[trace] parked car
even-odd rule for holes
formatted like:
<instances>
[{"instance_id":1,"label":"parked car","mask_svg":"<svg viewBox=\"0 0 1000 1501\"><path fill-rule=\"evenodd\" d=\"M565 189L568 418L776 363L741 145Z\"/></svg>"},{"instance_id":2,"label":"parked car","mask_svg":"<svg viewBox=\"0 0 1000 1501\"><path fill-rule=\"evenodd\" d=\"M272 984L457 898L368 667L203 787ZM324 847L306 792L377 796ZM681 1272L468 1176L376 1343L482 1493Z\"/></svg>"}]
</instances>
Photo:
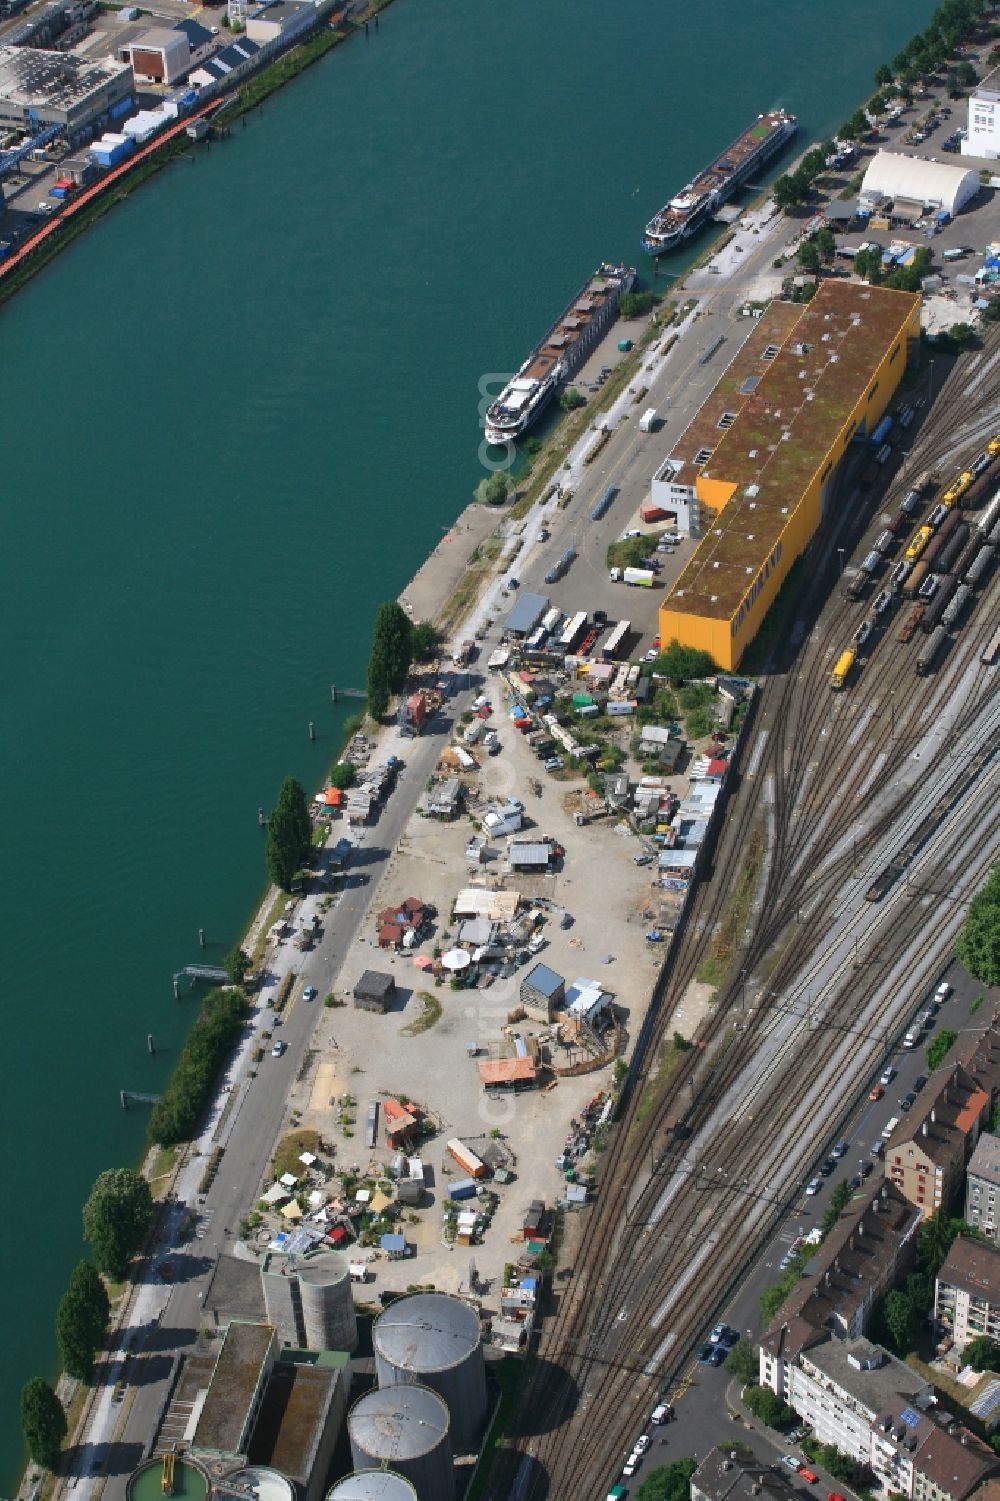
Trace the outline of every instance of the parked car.
<instances>
[{"instance_id":1,"label":"parked car","mask_svg":"<svg viewBox=\"0 0 1000 1501\"><path fill-rule=\"evenodd\" d=\"M879 1081L883 1087L887 1087L896 1075L896 1071L894 1067L890 1065L884 1069Z\"/></svg>"},{"instance_id":2,"label":"parked car","mask_svg":"<svg viewBox=\"0 0 1000 1501\"><path fill-rule=\"evenodd\" d=\"M815 1484L818 1480L818 1475L808 1467L802 1466L799 1471L800 1477L809 1484Z\"/></svg>"},{"instance_id":3,"label":"parked car","mask_svg":"<svg viewBox=\"0 0 1000 1501\"><path fill-rule=\"evenodd\" d=\"M309 984L303 988L303 1000L309 1002L315 999L318 993L317 989L313 985Z\"/></svg>"},{"instance_id":4,"label":"parked car","mask_svg":"<svg viewBox=\"0 0 1000 1501\"><path fill-rule=\"evenodd\" d=\"M927 1082L927 1076L923 1074L919 1074L914 1081L913 1088L914 1092L919 1092L924 1087Z\"/></svg>"},{"instance_id":5,"label":"parked car","mask_svg":"<svg viewBox=\"0 0 1000 1501\"><path fill-rule=\"evenodd\" d=\"M789 1454L781 1457L781 1462L797 1474L801 1468L801 1463L796 1456Z\"/></svg>"},{"instance_id":6,"label":"parked car","mask_svg":"<svg viewBox=\"0 0 1000 1501\"><path fill-rule=\"evenodd\" d=\"M287 1049L287 1045L281 1038L274 1043L271 1051L272 1057L280 1058Z\"/></svg>"},{"instance_id":7,"label":"parked car","mask_svg":"<svg viewBox=\"0 0 1000 1501\"><path fill-rule=\"evenodd\" d=\"M832 1152L832 1156L838 1161L845 1156L848 1149L848 1143L843 1140L839 1140L835 1145Z\"/></svg>"},{"instance_id":8,"label":"parked car","mask_svg":"<svg viewBox=\"0 0 1000 1501\"><path fill-rule=\"evenodd\" d=\"M949 998L952 993L952 988L950 984L946 982L941 982L937 987L934 993L934 999L939 1005Z\"/></svg>"},{"instance_id":9,"label":"parked car","mask_svg":"<svg viewBox=\"0 0 1000 1501\"><path fill-rule=\"evenodd\" d=\"M900 1108L905 1112L909 1111L916 1100L916 1092L911 1090L899 1102Z\"/></svg>"},{"instance_id":10,"label":"parked car","mask_svg":"<svg viewBox=\"0 0 1000 1501\"><path fill-rule=\"evenodd\" d=\"M879 1083L872 1087L868 1097L870 1101L877 1101L881 1099L885 1092L883 1085Z\"/></svg>"},{"instance_id":11,"label":"parked car","mask_svg":"<svg viewBox=\"0 0 1000 1501\"><path fill-rule=\"evenodd\" d=\"M548 772L553 772L562 768L563 762L559 756L550 756L543 763L543 768Z\"/></svg>"},{"instance_id":12,"label":"parked car","mask_svg":"<svg viewBox=\"0 0 1000 1501\"><path fill-rule=\"evenodd\" d=\"M836 1167L836 1162L833 1157L829 1157L820 1165L819 1172L822 1177L829 1177L834 1171Z\"/></svg>"},{"instance_id":13,"label":"parked car","mask_svg":"<svg viewBox=\"0 0 1000 1501\"><path fill-rule=\"evenodd\" d=\"M815 1196L819 1191L821 1187L821 1178L815 1177L807 1184L806 1191L807 1196Z\"/></svg>"},{"instance_id":14,"label":"parked car","mask_svg":"<svg viewBox=\"0 0 1000 1501\"><path fill-rule=\"evenodd\" d=\"M635 1450L638 1454L643 1455L647 1452L651 1445L651 1437L647 1434L642 1434L637 1440L635 1446Z\"/></svg>"}]
</instances>

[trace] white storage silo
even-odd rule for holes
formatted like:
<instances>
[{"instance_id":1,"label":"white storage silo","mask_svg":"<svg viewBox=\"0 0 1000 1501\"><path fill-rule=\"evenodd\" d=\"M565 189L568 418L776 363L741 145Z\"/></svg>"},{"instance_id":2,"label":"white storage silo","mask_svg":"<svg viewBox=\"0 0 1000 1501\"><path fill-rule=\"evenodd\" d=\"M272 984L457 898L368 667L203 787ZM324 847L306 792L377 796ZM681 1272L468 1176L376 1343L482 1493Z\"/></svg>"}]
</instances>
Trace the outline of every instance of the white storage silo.
<instances>
[{"instance_id":1,"label":"white storage silo","mask_svg":"<svg viewBox=\"0 0 1000 1501\"><path fill-rule=\"evenodd\" d=\"M460 1299L441 1293L421 1293L396 1300L378 1319L373 1329L373 1342L379 1386L384 1388L403 1383L418 1383L432 1388L446 1401L450 1413L452 1450L457 1456L477 1451L487 1416L485 1365L478 1316L472 1307Z\"/></svg>"},{"instance_id":2,"label":"white storage silo","mask_svg":"<svg viewBox=\"0 0 1000 1501\"><path fill-rule=\"evenodd\" d=\"M455 1488L447 1406L437 1393L419 1385L399 1385L367 1393L356 1402L348 1414L348 1431L355 1471L384 1468L394 1471L412 1484L419 1501L454 1501Z\"/></svg>"},{"instance_id":3,"label":"white storage silo","mask_svg":"<svg viewBox=\"0 0 1000 1501\"><path fill-rule=\"evenodd\" d=\"M388 1470L358 1470L338 1482L328 1493L326 1501L418 1501L417 1491L411 1482L396 1472Z\"/></svg>"}]
</instances>

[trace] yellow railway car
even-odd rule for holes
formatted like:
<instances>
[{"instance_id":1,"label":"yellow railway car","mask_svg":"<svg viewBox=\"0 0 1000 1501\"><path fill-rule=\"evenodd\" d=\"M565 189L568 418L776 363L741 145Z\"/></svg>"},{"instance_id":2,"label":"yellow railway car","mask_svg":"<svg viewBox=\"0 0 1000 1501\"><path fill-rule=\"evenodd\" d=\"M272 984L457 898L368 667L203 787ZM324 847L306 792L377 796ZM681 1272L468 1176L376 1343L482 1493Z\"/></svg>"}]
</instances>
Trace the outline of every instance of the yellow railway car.
<instances>
[{"instance_id":1,"label":"yellow railway car","mask_svg":"<svg viewBox=\"0 0 1000 1501\"><path fill-rule=\"evenodd\" d=\"M929 526L923 525L916 532L905 552L905 558L910 561L915 561L921 554L928 544L933 534L933 529Z\"/></svg>"},{"instance_id":2,"label":"yellow railway car","mask_svg":"<svg viewBox=\"0 0 1000 1501\"><path fill-rule=\"evenodd\" d=\"M856 660L856 653L852 648L843 652L838 659L830 678L830 687L836 691L843 688Z\"/></svg>"},{"instance_id":3,"label":"yellow railway car","mask_svg":"<svg viewBox=\"0 0 1000 1501\"><path fill-rule=\"evenodd\" d=\"M989 441L986 447L987 453L992 457L1000 456L1000 432Z\"/></svg>"}]
</instances>

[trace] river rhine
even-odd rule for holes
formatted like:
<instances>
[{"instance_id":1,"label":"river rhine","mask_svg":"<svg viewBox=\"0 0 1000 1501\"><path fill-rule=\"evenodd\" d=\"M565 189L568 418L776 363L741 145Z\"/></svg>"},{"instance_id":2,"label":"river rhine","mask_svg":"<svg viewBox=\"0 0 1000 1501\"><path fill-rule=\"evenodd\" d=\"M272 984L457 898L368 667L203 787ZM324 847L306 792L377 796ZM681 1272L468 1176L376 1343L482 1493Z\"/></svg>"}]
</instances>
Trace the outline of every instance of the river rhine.
<instances>
[{"instance_id":1,"label":"river rhine","mask_svg":"<svg viewBox=\"0 0 1000 1501\"><path fill-rule=\"evenodd\" d=\"M118 1089L154 1091L165 1081L194 1009L172 999L171 972L196 957L201 925L217 958L238 936L263 886L263 856L256 816L289 771L315 785L330 760L346 710L331 707L329 683L362 684L372 615L379 600L395 596L476 483L478 377L512 369L601 258L639 259L644 220L755 113L782 103L800 115L803 142L830 133L868 91L873 73L932 12L930 0L804 8L791 0L667 7L645 0L418 0L398 0L369 39L353 38L279 95L227 144L167 170L90 232L0 313L0 447L4 532L0 563L5 669L0 765L5 827L0 912L5 1010L0 1101L8 1222L0 1247L0 1307L7 1356L0 1369L0 1486L9 1495L22 1461L17 1393L29 1374L55 1375L54 1310L81 1247L80 1206L97 1172L138 1158L145 1113L119 1111Z\"/></svg>"}]
</instances>

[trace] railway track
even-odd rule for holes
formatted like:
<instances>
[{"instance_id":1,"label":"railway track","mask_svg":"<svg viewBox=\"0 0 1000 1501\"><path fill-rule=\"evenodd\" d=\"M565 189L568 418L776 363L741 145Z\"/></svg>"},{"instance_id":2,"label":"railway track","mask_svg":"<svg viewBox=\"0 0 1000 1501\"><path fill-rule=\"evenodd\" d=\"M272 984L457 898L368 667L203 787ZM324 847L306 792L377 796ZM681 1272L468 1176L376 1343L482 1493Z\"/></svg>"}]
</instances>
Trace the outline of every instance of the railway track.
<instances>
[{"instance_id":1,"label":"railway track","mask_svg":"<svg viewBox=\"0 0 1000 1501\"><path fill-rule=\"evenodd\" d=\"M673 1058L668 1089L656 1088L671 1018L724 914L727 893L720 879L699 889L650 1036L642 1073L602 1162L601 1195L590 1215L574 1281L544 1335L523 1410L530 1418L494 1467L490 1496L599 1496L653 1402L799 1190L816 1146L835 1131L840 1113L871 1076L910 1015L912 986L923 983L959 928L962 904L954 900L930 929L924 911L933 871L963 862L962 892L969 895L985 874L1000 836L994 797L985 799L974 846L953 809L924 842L911 867L920 884L902 886L860 920L868 869L924 815L917 796L907 809L899 766L928 768L940 784L961 778L986 734L1000 753L1000 708L991 705L989 670L971 666L962 647L988 612L995 621L998 588L982 596L954 651L934 678L915 678L916 641L901 651L885 632L865 669L878 659L876 691L833 701L827 684L831 662L859 609L836 592L812 629L794 668L766 683L756 730L741 754L743 787L730 809L715 866L736 860L755 824L768 829L768 857L759 882L742 960L692 1051ZM1000 427L1000 412L959 394L949 411L945 442L928 422L909 458L935 455L940 470ZM964 678L964 707L947 725L950 768L932 760L929 731ZM975 792L980 797L1000 780L1000 756L982 757ZM813 1088L791 1108L789 1085L806 1054ZM783 943L765 989L752 979L757 965ZM733 1025L749 974L755 1004ZM827 542L822 571L829 574L838 539ZM680 1112L684 1133L667 1133Z\"/></svg>"}]
</instances>

